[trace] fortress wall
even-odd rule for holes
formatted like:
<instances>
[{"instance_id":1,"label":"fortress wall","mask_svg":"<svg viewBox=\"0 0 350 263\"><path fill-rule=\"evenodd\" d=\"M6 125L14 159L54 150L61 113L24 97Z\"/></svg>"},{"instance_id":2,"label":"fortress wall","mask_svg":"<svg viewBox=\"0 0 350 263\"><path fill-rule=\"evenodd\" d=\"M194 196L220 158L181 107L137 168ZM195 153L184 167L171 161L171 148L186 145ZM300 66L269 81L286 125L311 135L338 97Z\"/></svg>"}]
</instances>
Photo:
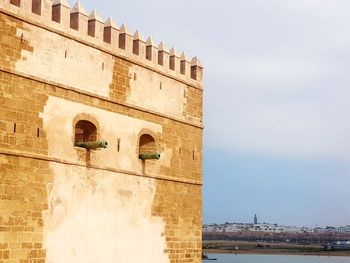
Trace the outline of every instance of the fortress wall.
<instances>
[{"instance_id":1,"label":"fortress wall","mask_svg":"<svg viewBox=\"0 0 350 263\"><path fill-rule=\"evenodd\" d=\"M17 37L22 37L22 41L26 41L31 48L29 51L22 49L21 54L21 59L16 62L15 69L26 74L50 80L55 82L98 95L106 97L110 97L110 87L113 81L115 64L114 56L73 40L43 29L23 23L23 29L17 28L16 33ZM129 85L126 102L130 104L154 111L166 114L180 119L184 119L183 105L186 99L184 92L186 85L170 78L136 65L132 65L126 76L118 76L118 81ZM119 94L112 99L120 100Z\"/></svg>"},{"instance_id":2,"label":"fortress wall","mask_svg":"<svg viewBox=\"0 0 350 263\"><path fill-rule=\"evenodd\" d=\"M0 249L0 262L27 262L25 260L37 260L37 262L45 262L46 254L46 249L43 248L43 221L42 212L47 209L47 195L46 186L52 176L48 164L34 159L26 158L0 153Z\"/></svg>"},{"instance_id":3,"label":"fortress wall","mask_svg":"<svg viewBox=\"0 0 350 263\"><path fill-rule=\"evenodd\" d=\"M1 178L0 182L2 194L0 203L3 240L4 253L14 260L21 260L33 258L40 259L47 253L46 262L65 262L73 256L66 251L75 251L78 255L84 248L65 242L61 243L64 254L57 258L57 243L74 225L79 226L84 222L79 231L87 230L85 237L98 229L106 234L99 237L104 240L100 253L110 257L117 257L108 253L102 248L114 248L126 261L124 246L132 247L136 244L154 244L153 249L149 261L143 258L143 262L152 262L155 256L165 259L157 262L176 262L175 259L200 259L201 202L200 195L200 158L193 162L190 141L194 138L200 139L200 133L196 134L194 128L181 129L183 125L161 124L162 117L153 122L137 119L79 103L65 100L61 104L63 90L5 73L0 73L1 90L12 90L10 99L8 93L4 93L1 99L4 103L1 113L3 117L2 127L8 127L1 130ZM86 169L87 152L72 146L72 118L77 111L93 115L100 121L101 137L106 137L110 142L109 148L91 153L91 169ZM142 162L137 159L135 145L138 133L126 126L126 122L133 128L146 127L160 133L159 139L167 143L161 151L162 157L159 161L146 161L144 171L142 171ZM133 224L115 223L115 227L123 225L126 233L114 236L119 242L116 246L107 234L111 228L104 220L95 226L95 219L101 216L118 220L115 214L129 215L134 214ZM91 220L80 215L81 208L76 202L75 188L86 196L88 192L92 196L79 205L90 206L100 201L99 191L104 193L107 200L112 196L117 195L104 205L100 205L99 210L88 209ZM19 102L22 89L16 83L20 83L26 88L32 90L28 97L37 98L31 103L42 112L31 112L17 108L14 112L10 105L12 100ZM116 190L132 189L133 193L117 210L113 209L121 199ZM116 128L116 136L121 138L120 153L117 153L113 133L113 127L108 123L110 118L121 125ZM61 199L68 207L69 211L62 214L61 208L55 210L51 205ZM147 196L141 194L145 180L154 188ZM56 229L50 225L57 215L62 221L62 226ZM102 182L101 189L93 193L91 181ZM145 241L135 234L141 226L145 228ZM158 222L155 226L157 230L154 239L146 233L150 228L154 234L153 220ZM36 137L36 128L29 122L40 123L40 137ZM146 207L135 205L141 199L150 203ZM188 145L179 138L187 133L189 137ZM104 188L104 184L113 185L119 184L119 188ZM51 90L55 90L56 96L45 96ZM11 128L14 122L18 126L15 134ZM113 167L117 169L131 169L124 172L113 171ZM149 114L141 113L144 119L150 118ZM136 255L132 254L129 262L134 262ZM149 223L145 218L145 209L149 215ZM73 262L86 262L83 257ZM88 247L95 250L93 241ZM56 188L64 189L55 194ZM134 234L126 238L128 231ZM166 240L162 244L160 236ZM168 151L176 153L170 156ZM16 116L22 116L20 121ZM28 126L27 130L20 128ZM61 148L68 147L62 152ZM131 162L137 163L134 167ZM180 145L182 149L179 154Z\"/></svg>"},{"instance_id":4,"label":"fortress wall","mask_svg":"<svg viewBox=\"0 0 350 263\"><path fill-rule=\"evenodd\" d=\"M201 65L198 59L194 58L191 65L184 53L181 58L173 48L170 53L162 43L160 49L150 37L143 47L151 52L141 52L135 53L135 47L131 46L138 41L139 36L132 36L124 24L119 31L115 29L116 25L109 19L104 24L96 13L92 13L98 17L92 16L88 22L86 10L81 6L79 10L83 19L78 20L78 31L67 25L68 21L72 22L75 18L71 12L75 12L77 5L71 9L67 6L60 4L62 20L58 23L48 17L49 10L55 10L59 5L49 6L46 0L42 2L42 11L40 16L31 12L31 0L20 0L20 7L10 4L8 0L3 0L0 4L1 11L7 12L19 18L15 23L20 22L22 27L16 27L16 36L20 43L28 45L30 49L21 49L20 56L15 65L16 71L78 89L116 100L121 100L120 95L128 96L127 103L174 117L185 120L189 119L183 111L183 105L191 98L186 96L184 92L184 86L201 90ZM120 76L115 76L115 62L117 58L124 58L131 63L127 73ZM115 48L116 43L107 43L103 37L107 31L114 29L114 39L125 39L125 47ZM111 94L109 87L113 84L116 77L128 87L125 94ZM96 32L94 37L88 34L89 25L94 27ZM159 64L159 58L164 56L169 58L164 60L163 66ZM174 69L171 68L169 61L172 57L175 62ZM141 50L141 45L136 46ZM8 22L13 19L8 18ZM150 53L151 57L146 56Z\"/></svg>"},{"instance_id":5,"label":"fortress wall","mask_svg":"<svg viewBox=\"0 0 350 263\"><path fill-rule=\"evenodd\" d=\"M46 251L46 262L82 262L114 262L119 259L125 262L170 262L167 254L163 252L166 247L166 241L164 233L165 223L162 216L152 216L152 204L154 200L157 184L156 180L147 178L126 176L122 174L81 167L70 167L66 165L50 163L50 167L54 174L54 181L49 185L48 210L43 212L44 224L44 247Z\"/></svg>"},{"instance_id":6,"label":"fortress wall","mask_svg":"<svg viewBox=\"0 0 350 263\"><path fill-rule=\"evenodd\" d=\"M112 82L114 61L112 56L101 51L49 31L24 23L22 29L17 29L16 32L17 37L21 37L22 33L24 39L32 49L31 51L22 50L21 55L21 59L16 62L15 69L26 74L39 77L99 95L109 97L109 86Z\"/></svg>"},{"instance_id":7,"label":"fortress wall","mask_svg":"<svg viewBox=\"0 0 350 263\"><path fill-rule=\"evenodd\" d=\"M0 53L4 54L1 66L9 75L5 74L4 77L12 75L10 79L14 86L10 89L6 90L9 94L4 101L11 111L13 122L6 122L6 129L11 132L16 119L24 116L17 113L18 111L27 113L28 109L33 112L25 120L26 124L17 123L17 129L21 130L25 136L15 144L8 143L7 147L18 150L28 150L38 153L47 153L47 142L40 140L41 136L37 137L42 147L36 147L28 140L25 144L26 135L30 139L36 136L38 128L44 135L47 129L55 129L57 134L63 131L71 133L64 135L71 140L57 143L62 150L55 152L55 157L61 158L62 154L69 158L66 145L72 143L72 119L74 115L85 112L95 114L109 126L109 135L111 147L115 147L116 140L123 137L123 130L131 124L128 118L117 117L121 124L113 125L113 121L118 123L115 118L108 119L112 112L131 117L161 124L163 128L153 128L140 121L137 130L130 126L129 131L134 130L133 144L142 127L153 129L153 133L158 133L161 129L164 136L160 136L158 142L160 149L167 153L164 158L172 163L168 171L181 178L196 179L201 168L196 169L201 163L201 137L202 131L201 126L197 126L194 121L197 115L197 121L201 123L202 105L202 94L200 90L182 86L186 99L182 105L183 113L190 121L179 121L180 119L170 119L162 114L156 114L141 107L132 107L123 102L129 99L128 94L130 89L130 84L125 82L128 74L131 63L115 57L112 82L109 90L112 97L119 99L104 98L91 92L83 93L78 89L47 80L33 77L16 71L16 65L21 59L22 49L29 53L34 49L26 40L21 40L15 30L23 28L23 24L3 14L0 18L1 31L7 35L1 39ZM117 162L111 162L110 167L117 167L132 171L138 171L134 161L125 166ZM32 116L44 111L44 105L50 112L47 116L47 124L45 130L42 121L46 114L40 114L40 118ZM141 75L141 82L147 88L153 84L162 81L152 77L150 82L144 81ZM164 89L173 90L177 89L172 80L167 80ZM11 72L23 77L17 80L21 85L17 85L13 80L14 76ZM135 143L132 158L137 158L137 147ZM47 104L48 96L61 98L61 100L50 99ZM33 82L39 94L33 94ZM160 165L161 169L167 170L167 165ZM64 125L57 125L61 120L65 120ZM179 160L187 164L180 167ZM111 131L121 129L121 134ZM125 135L121 143L125 143ZM81 104L89 105L89 107L82 106ZM40 105L36 105L36 101L40 102ZM9 35L5 32L14 32ZM164 100L160 102L165 105ZM101 109L107 112L96 110ZM64 136L63 132L60 136Z\"/></svg>"},{"instance_id":8,"label":"fortress wall","mask_svg":"<svg viewBox=\"0 0 350 263\"><path fill-rule=\"evenodd\" d=\"M120 258L125 262L201 262L201 203L199 187L140 177L132 177L121 174L78 167L70 167L65 164L60 164L20 157L11 157L6 154L0 154L1 178L0 206L1 210L0 228L1 252L3 262L23 262L33 260L37 262L114 262ZM4 185L5 180L12 182Z\"/></svg>"},{"instance_id":9,"label":"fortress wall","mask_svg":"<svg viewBox=\"0 0 350 263\"><path fill-rule=\"evenodd\" d=\"M202 107L202 90L197 81L186 81L155 69L153 64L141 65L132 60L90 47L84 43L28 24L16 18L28 14L25 4L19 9L3 0L0 5L0 209L0 263L44 262L56 263L63 262L131 262L201 262L201 235ZM97 122L99 138L109 140L108 149L89 151L74 146L74 123L78 118L93 120ZM138 160L138 139L143 132L155 136L157 149L161 154L161 160ZM63 51L66 47L74 53L67 52L71 63L65 64ZM99 59L105 61L104 70L98 72ZM50 16L43 11L38 21ZM14 13L15 17L8 16L7 11ZM43 1L45 7L49 1ZM97 77L91 77L94 71Z\"/></svg>"},{"instance_id":10,"label":"fortress wall","mask_svg":"<svg viewBox=\"0 0 350 263\"><path fill-rule=\"evenodd\" d=\"M139 105L150 110L159 111L172 116L176 116L182 119L185 119L184 109L184 105L187 99L185 96L186 85L170 78L158 74L136 65L133 65L129 70L131 76L130 83L130 91L127 98L127 103L134 105Z\"/></svg>"}]
</instances>

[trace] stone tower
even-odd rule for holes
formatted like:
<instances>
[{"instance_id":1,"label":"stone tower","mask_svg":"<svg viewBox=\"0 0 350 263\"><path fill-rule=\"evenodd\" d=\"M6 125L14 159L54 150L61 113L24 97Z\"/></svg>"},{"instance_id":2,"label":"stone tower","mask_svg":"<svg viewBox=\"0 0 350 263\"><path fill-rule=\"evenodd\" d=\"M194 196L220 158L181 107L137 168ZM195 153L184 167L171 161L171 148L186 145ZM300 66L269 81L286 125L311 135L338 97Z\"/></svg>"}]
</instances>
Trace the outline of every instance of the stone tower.
<instances>
[{"instance_id":1,"label":"stone tower","mask_svg":"<svg viewBox=\"0 0 350 263\"><path fill-rule=\"evenodd\" d=\"M256 213L254 216L254 224L258 224L258 221Z\"/></svg>"},{"instance_id":2,"label":"stone tower","mask_svg":"<svg viewBox=\"0 0 350 263\"><path fill-rule=\"evenodd\" d=\"M183 52L180 56L173 47L169 51L162 41L158 46L152 38L144 39L139 32L131 34L126 25L118 26L110 18L105 22L94 9L89 15L79 1L71 8L66 0L0 0L0 235L0 262L7 263L35 262L62 263L115 262L136 263L201 262L202 122L202 66L197 57L189 61ZM89 148L85 145L106 140L107 147ZM148 159L143 156L160 156L160 159ZM77 142L86 143L81 148Z\"/></svg>"}]
</instances>

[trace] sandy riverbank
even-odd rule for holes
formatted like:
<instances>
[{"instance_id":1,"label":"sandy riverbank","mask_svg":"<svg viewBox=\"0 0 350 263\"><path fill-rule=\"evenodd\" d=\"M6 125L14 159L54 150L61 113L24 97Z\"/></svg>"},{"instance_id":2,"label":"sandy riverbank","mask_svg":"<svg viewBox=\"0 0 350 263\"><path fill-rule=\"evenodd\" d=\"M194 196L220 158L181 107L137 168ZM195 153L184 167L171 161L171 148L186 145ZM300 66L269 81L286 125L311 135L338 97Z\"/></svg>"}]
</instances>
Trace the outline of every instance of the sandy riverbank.
<instances>
[{"instance_id":1,"label":"sandy riverbank","mask_svg":"<svg viewBox=\"0 0 350 263\"><path fill-rule=\"evenodd\" d=\"M236 254L255 254L278 255L303 255L326 256L343 256L350 257L350 251L323 251L321 246L313 245L301 245L285 243L275 243L253 242L227 241L203 241L203 252L210 254Z\"/></svg>"}]
</instances>

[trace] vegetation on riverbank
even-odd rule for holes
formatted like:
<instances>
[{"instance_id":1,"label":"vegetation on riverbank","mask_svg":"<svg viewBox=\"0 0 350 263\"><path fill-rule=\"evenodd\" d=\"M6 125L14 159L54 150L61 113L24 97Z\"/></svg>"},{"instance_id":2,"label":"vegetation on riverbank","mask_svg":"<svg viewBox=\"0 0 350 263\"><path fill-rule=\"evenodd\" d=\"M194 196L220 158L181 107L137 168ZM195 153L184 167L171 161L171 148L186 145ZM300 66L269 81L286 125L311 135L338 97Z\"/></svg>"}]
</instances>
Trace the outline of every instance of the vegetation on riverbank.
<instances>
[{"instance_id":1,"label":"vegetation on riverbank","mask_svg":"<svg viewBox=\"0 0 350 263\"><path fill-rule=\"evenodd\" d=\"M211 254L229 253L236 254L265 254L288 255L308 255L331 256L350 256L350 251L325 251L323 246L317 245L301 245L285 243L278 243L256 242L232 241L220 241L203 241L203 252Z\"/></svg>"}]
</instances>

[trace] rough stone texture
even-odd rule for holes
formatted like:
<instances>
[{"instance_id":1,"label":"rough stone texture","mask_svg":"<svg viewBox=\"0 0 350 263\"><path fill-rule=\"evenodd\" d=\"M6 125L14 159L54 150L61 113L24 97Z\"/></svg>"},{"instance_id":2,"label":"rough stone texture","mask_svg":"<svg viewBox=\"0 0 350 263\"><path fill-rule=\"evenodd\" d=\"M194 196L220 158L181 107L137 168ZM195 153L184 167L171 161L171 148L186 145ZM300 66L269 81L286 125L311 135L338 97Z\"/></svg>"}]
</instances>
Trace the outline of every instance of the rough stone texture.
<instances>
[{"instance_id":1,"label":"rough stone texture","mask_svg":"<svg viewBox=\"0 0 350 263\"><path fill-rule=\"evenodd\" d=\"M130 60L68 37L55 30L30 24L11 13L14 7L8 13L0 3L0 91L0 263L12 263L47 262L52 263L121 262L201 262L202 109L202 88L151 69L149 65L136 64ZM98 139L106 139L109 144L106 150L89 151L74 146L74 127L79 120L87 120L96 125ZM151 148L161 153L161 160L138 160L139 140L145 133L156 139Z\"/></svg>"}]
</instances>

